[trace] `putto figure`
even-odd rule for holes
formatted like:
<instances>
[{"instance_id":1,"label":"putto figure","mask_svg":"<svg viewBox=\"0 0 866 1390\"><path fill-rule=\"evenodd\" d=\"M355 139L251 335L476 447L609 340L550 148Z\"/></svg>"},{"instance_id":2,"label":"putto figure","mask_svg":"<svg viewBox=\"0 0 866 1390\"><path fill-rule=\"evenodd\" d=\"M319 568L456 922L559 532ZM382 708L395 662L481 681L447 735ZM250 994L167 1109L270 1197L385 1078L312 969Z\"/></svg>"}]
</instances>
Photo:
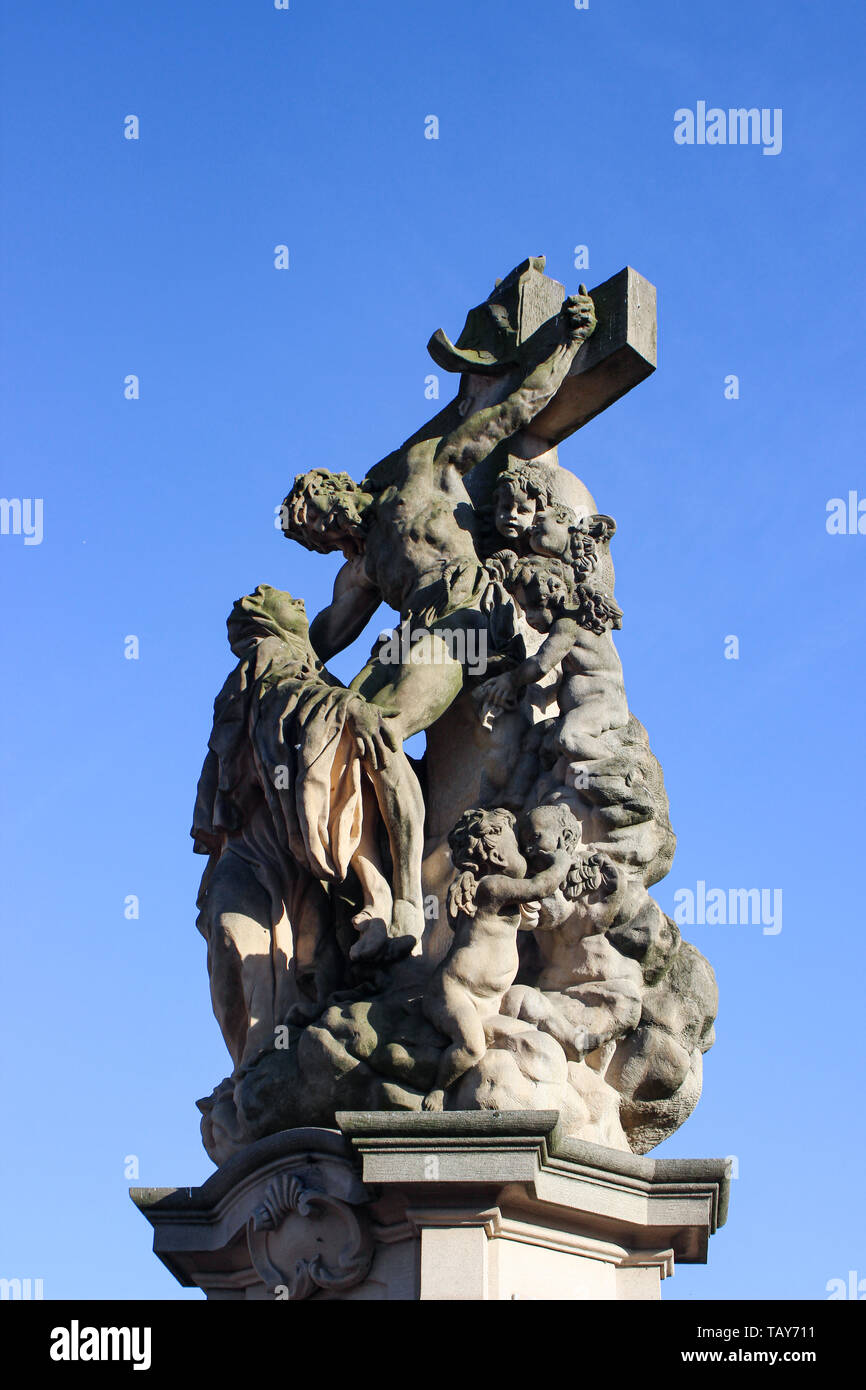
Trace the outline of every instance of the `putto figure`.
<instances>
[{"instance_id":1,"label":"putto figure","mask_svg":"<svg viewBox=\"0 0 866 1390\"><path fill-rule=\"evenodd\" d=\"M564 883L572 862L559 844L551 851L549 865L533 877L527 877L527 865L516 839L514 815L505 809L467 811L449 837L454 865L461 875L459 895L452 895L451 906L454 916L454 941L445 959L436 970L424 999L424 1012L435 1026L453 1040L440 1059L435 1086L422 1101L424 1110L442 1110L446 1090L483 1058L486 1050L484 1022L500 1013L501 1005L519 969L517 931L533 929L535 918L524 910L536 899L542 899Z\"/></svg>"},{"instance_id":2,"label":"putto figure","mask_svg":"<svg viewBox=\"0 0 866 1390\"><path fill-rule=\"evenodd\" d=\"M232 1072L201 1105L204 1145L218 1163L264 1135L303 1125L333 1127L338 1110L556 1109L567 1134L643 1153L680 1125L700 1095L702 1056L712 1043L717 994L711 969L648 895L668 870L674 845L662 775L642 725L629 710L614 633L622 623L609 547L616 528L578 479L558 465L557 445L652 370L628 339L633 307L613 302L611 284L569 297L534 256L508 275L470 315L455 344L440 329L427 345L439 369L459 375L457 394L436 416L360 477L316 467L296 478L280 510L283 532L310 552L342 554L331 601L308 625L302 602L264 584L234 605L228 629L236 664L218 697L192 832L208 860L199 897L199 926L207 941L213 1005L232 1059ZM356 640L384 602L399 623L345 688L324 665ZM423 732L427 751L409 757L403 743Z\"/></svg>"}]
</instances>

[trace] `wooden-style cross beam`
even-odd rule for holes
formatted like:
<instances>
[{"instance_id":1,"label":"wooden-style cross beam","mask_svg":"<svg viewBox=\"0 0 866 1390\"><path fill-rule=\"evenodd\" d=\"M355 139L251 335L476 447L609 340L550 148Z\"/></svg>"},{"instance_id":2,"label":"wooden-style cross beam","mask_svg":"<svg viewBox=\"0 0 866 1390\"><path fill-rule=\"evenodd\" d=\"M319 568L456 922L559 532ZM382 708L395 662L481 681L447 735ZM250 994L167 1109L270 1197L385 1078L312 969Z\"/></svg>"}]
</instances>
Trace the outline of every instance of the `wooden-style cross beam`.
<instances>
[{"instance_id":1,"label":"wooden-style cross beam","mask_svg":"<svg viewBox=\"0 0 866 1390\"><path fill-rule=\"evenodd\" d=\"M591 290L598 322L595 332L577 353L569 374L552 401L538 414L530 428L533 438L554 447L651 374L656 368L656 288L630 266ZM470 312L463 333L454 345L440 329L427 344L432 357L444 370L496 376L510 371L518 357L518 349L551 318L557 314L565 298L565 286L544 274L544 257L531 257L497 285L487 301Z\"/></svg>"}]
</instances>

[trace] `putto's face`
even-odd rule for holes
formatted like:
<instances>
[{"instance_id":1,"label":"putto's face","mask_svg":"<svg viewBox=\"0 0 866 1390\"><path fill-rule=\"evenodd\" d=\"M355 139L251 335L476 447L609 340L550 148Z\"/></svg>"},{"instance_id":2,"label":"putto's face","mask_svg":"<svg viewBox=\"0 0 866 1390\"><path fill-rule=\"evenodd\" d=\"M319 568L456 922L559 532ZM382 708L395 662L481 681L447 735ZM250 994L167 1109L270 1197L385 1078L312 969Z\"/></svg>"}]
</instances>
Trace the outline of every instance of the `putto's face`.
<instances>
[{"instance_id":1,"label":"putto's face","mask_svg":"<svg viewBox=\"0 0 866 1390\"><path fill-rule=\"evenodd\" d=\"M522 490L509 483L504 483L496 490L495 503L494 523L497 530L505 539L516 540L524 536L529 530L536 513L536 502Z\"/></svg>"},{"instance_id":2,"label":"putto's face","mask_svg":"<svg viewBox=\"0 0 866 1390\"><path fill-rule=\"evenodd\" d=\"M535 553L551 556L563 556L569 545L569 522L552 508L548 507L536 512L530 527L530 546Z\"/></svg>"},{"instance_id":3,"label":"putto's face","mask_svg":"<svg viewBox=\"0 0 866 1390\"><path fill-rule=\"evenodd\" d=\"M558 575L537 573L527 582L524 589L526 611L549 623L553 622L568 598L567 590L564 582Z\"/></svg>"},{"instance_id":4,"label":"putto's face","mask_svg":"<svg viewBox=\"0 0 866 1390\"><path fill-rule=\"evenodd\" d=\"M541 807L532 811L524 824L522 837L527 855L532 858L539 854L550 855L556 852L559 847L562 834L562 827L559 816L553 807Z\"/></svg>"},{"instance_id":5,"label":"putto's face","mask_svg":"<svg viewBox=\"0 0 866 1390\"><path fill-rule=\"evenodd\" d=\"M519 879L525 876L527 866L516 837L513 827L502 821L492 821L484 830L484 840L489 864L491 869Z\"/></svg>"}]
</instances>

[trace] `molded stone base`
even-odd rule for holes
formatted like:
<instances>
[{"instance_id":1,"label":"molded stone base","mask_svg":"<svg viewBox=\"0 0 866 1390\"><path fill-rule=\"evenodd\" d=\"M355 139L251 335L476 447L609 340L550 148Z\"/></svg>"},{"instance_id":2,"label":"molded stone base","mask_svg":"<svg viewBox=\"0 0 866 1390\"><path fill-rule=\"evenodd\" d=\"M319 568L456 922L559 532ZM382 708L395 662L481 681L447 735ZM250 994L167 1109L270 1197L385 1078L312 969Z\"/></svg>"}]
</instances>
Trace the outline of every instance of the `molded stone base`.
<instances>
[{"instance_id":1,"label":"molded stone base","mask_svg":"<svg viewBox=\"0 0 866 1390\"><path fill-rule=\"evenodd\" d=\"M725 1221L730 1176L728 1160L653 1160L558 1136L558 1112L473 1112L357 1112L338 1115L340 1130L297 1128L263 1139L219 1169L201 1188L131 1189L131 1196L154 1228L154 1251L184 1286L200 1286L210 1298L248 1299L509 1300L659 1299L661 1279L673 1273L675 1261L705 1263L709 1236Z\"/></svg>"}]
</instances>

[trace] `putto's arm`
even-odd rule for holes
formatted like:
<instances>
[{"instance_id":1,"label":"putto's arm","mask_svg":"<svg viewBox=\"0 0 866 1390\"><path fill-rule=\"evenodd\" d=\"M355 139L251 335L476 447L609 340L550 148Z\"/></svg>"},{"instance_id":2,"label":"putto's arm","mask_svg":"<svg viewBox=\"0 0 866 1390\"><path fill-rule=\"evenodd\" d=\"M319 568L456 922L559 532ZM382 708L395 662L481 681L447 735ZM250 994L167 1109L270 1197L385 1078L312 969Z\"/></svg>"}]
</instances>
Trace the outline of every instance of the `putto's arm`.
<instances>
[{"instance_id":1,"label":"putto's arm","mask_svg":"<svg viewBox=\"0 0 866 1390\"><path fill-rule=\"evenodd\" d=\"M572 618L560 618L554 622L546 639L535 654L527 658L516 667L486 681L474 690L473 697L481 712L482 720L488 709L495 711L514 707L522 690L529 684L542 678L560 664L573 648L580 630L577 623Z\"/></svg>"},{"instance_id":2,"label":"putto's arm","mask_svg":"<svg viewBox=\"0 0 866 1390\"><path fill-rule=\"evenodd\" d=\"M508 674L512 689L515 694L525 686L542 678L559 665L574 647L579 631L578 624L572 619L567 617L555 620L546 638L536 653L526 659Z\"/></svg>"},{"instance_id":3,"label":"putto's arm","mask_svg":"<svg viewBox=\"0 0 866 1390\"><path fill-rule=\"evenodd\" d=\"M351 644L360 634L382 601L379 591L363 574L363 557L356 557L342 566L336 577L331 605L320 612L310 625L310 641L317 655L324 663Z\"/></svg>"},{"instance_id":4,"label":"putto's arm","mask_svg":"<svg viewBox=\"0 0 866 1390\"><path fill-rule=\"evenodd\" d=\"M478 410L442 440L437 451L437 461L452 463L462 475L489 455L499 443L527 427L555 395L567 374L577 351L595 329L596 321L592 300L581 285L581 293L566 300L560 315L565 332L565 340L557 345L551 354L528 374L520 386L500 404Z\"/></svg>"},{"instance_id":5,"label":"putto's arm","mask_svg":"<svg viewBox=\"0 0 866 1390\"><path fill-rule=\"evenodd\" d=\"M567 853L557 850L550 865L532 878L516 879L503 875L487 875L479 881L476 896L477 905L498 911L505 903L524 903L550 896L564 883L571 866L571 861Z\"/></svg>"}]
</instances>

